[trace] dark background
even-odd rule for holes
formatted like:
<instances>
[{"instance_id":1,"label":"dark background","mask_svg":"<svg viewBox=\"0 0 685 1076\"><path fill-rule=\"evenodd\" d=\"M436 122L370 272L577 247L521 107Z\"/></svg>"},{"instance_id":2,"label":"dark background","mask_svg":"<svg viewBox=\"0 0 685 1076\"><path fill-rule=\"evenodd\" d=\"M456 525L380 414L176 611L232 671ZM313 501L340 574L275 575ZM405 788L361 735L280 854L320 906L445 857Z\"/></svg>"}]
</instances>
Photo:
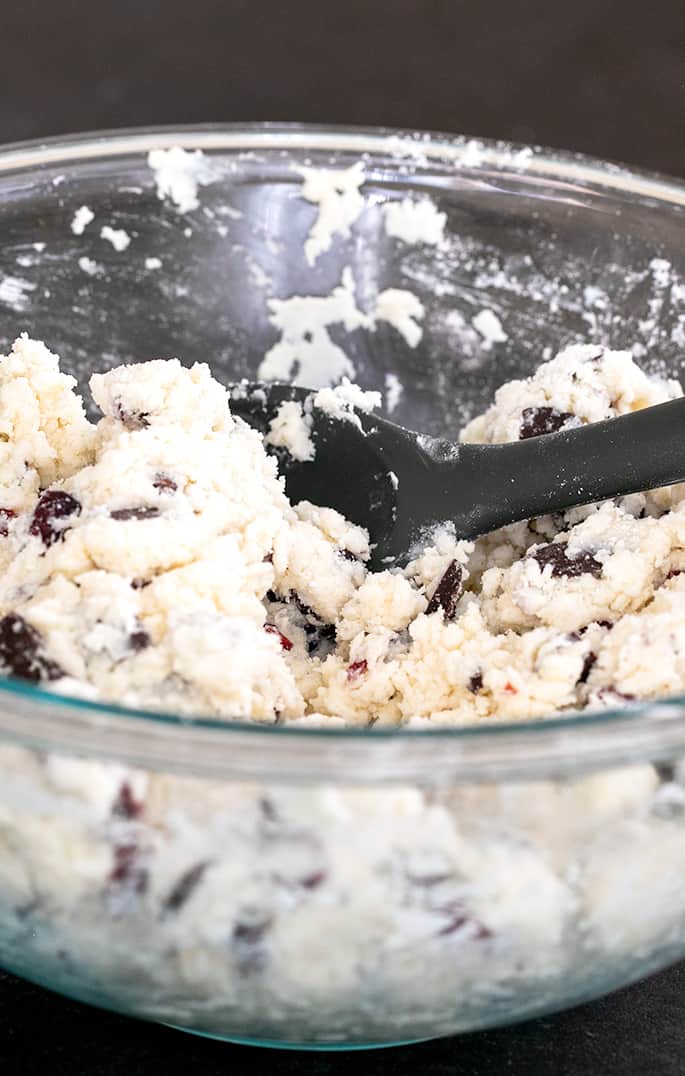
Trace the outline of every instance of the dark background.
<instances>
[{"instance_id":1,"label":"dark background","mask_svg":"<svg viewBox=\"0 0 685 1076\"><path fill-rule=\"evenodd\" d=\"M0 0L0 142L89 129L146 124L269 119L421 127L565 147L685 177L685 0L305 0ZM593 1076L685 1073L685 964L644 983L589 1006L532 1023L409 1048L358 1055L311 1055L252 1050L194 1039L67 1002L0 973L0 1072L5 1076L120 1076L272 1072L336 1076L352 1065L360 1076L407 1074L483 1076Z\"/></svg>"},{"instance_id":2,"label":"dark background","mask_svg":"<svg viewBox=\"0 0 685 1076\"><path fill-rule=\"evenodd\" d=\"M68 131L127 125L270 119L393 125L446 130L571 148L681 175L685 174L685 4L680 0L287 0L1 0L0 140L5 141Z\"/></svg>"}]
</instances>

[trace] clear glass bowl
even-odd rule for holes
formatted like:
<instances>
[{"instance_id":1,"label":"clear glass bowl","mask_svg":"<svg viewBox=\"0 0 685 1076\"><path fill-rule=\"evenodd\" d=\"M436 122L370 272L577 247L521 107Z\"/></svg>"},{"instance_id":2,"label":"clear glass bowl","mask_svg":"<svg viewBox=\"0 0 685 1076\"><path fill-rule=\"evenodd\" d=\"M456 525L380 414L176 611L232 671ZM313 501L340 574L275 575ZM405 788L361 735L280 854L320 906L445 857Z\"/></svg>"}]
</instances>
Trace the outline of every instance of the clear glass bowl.
<instances>
[{"instance_id":1,"label":"clear glass bowl","mask_svg":"<svg viewBox=\"0 0 685 1076\"><path fill-rule=\"evenodd\" d=\"M330 732L196 722L63 698L7 680L0 682L0 960L8 969L76 998L215 1037L324 1048L378 1045L441 1035L521 1019L597 996L685 954L685 699L663 700L619 712L443 732ZM394 417L436 434L453 434L502 381L530 370L559 345L580 339L636 348L648 366L679 375L685 341L685 185L573 156L437 135L279 125L120 132L5 148L0 154L0 332L4 346L23 328L46 340L84 384L91 370L161 354L208 361L221 379L251 376L277 336L267 299L329 294L349 265L362 310L386 287L410 288L426 306L424 339L414 350L389 326L346 334L341 324L327 330L351 357L362 385L383 388L387 372L398 374L405 389ZM302 246L317 209L301 198L301 166L345 167L363 160L365 212L311 268ZM201 206L185 215L158 197L146 152L175 145L205 151L215 176L199 193ZM439 247L393 240L383 226L383 203L406 196L431 198L447 215L446 242ZM483 308L496 313L507 339L486 338L472 323ZM99 236L103 223L128 232L131 244L121 252ZM78 236L69 225L81 204L92 208L96 220Z\"/></svg>"}]
</instances>

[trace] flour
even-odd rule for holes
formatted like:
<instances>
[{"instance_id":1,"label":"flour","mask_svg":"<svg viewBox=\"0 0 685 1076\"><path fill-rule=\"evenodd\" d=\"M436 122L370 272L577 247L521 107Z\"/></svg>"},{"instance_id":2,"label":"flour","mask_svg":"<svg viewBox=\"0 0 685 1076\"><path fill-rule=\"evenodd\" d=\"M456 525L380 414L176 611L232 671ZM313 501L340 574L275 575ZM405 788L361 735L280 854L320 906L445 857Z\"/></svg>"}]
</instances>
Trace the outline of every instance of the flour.
<instances>
[{"instance_id":1,"label":"flour","mask_svg":"<svg viewBox=\"0 0 685 1076\"><path fill-rule=\"evenodd\" d=\"M5 305L19 313L29 308L31 293L37 289L35 284L23 278L12 276L6 276L0 282L0 303Z\"/></svg>"}]
</instances>

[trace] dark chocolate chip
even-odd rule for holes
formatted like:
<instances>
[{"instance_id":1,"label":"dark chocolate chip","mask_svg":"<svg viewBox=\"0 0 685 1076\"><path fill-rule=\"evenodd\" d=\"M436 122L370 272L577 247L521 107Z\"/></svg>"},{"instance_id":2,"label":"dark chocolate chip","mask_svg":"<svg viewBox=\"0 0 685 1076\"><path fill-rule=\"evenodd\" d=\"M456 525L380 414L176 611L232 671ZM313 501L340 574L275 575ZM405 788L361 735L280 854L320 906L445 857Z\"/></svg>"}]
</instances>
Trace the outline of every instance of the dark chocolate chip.
<instances>
[{"instance_id":1,"label":"dark chocolate chip","mask_svg":"<svg viewBox=\"0 0 685 1076\"><path fill-rule=\"evenodd\" d=\"M62 668L44 654L42 635L18 614L9 613L0 620L0 668L10 675L36 683L42 681L50 681L58 679L64 675Z\"/></svg>"},{"instance_id":2,"label":"dark chocolate chip","mask_svg":"<svg viewBox=\"0 0 685 1076\"><path fill-rule=\"evenodd\" d=\"M588 551L581 551L573 557L568 556L568 542L562 542L539 546L528 555L536 561L543 571L547 565L551 565L551 573L553 577L575 577L587 574L599 578L602 573L602 564Z\"/></svg>"},{"instance_id":3,"label":"dark chocolate chip","mask_svg":"<svg viewBox=\"0 0 685 1076\"><path fill-rule=\"evenodd\" d=\"M201 861L181 875L162 903L163 910L167 912L177 912L188 900L202 879L210 861Z\"/></svg>"},{"instance_id":4,"label":"dark chocolate chip","mask_svg":"<svg viewBox=\"0 0 685 1076\"><path fill-rule=\"evenodd\" d=\"M430 615L441 609L446 620L452 620L456 613L457 604L463 592L463 570L456 560L452 560L448 566L428 603L426 614Z\"/></svg>"},{"instance_id":5,"label":"dark chocolate chip","mask_svg":"<svg viewBox=\"0 0 685 1076\"><path fill-rule=\"evenodd\" d=\"M468 684L468 689L474 694L479 692L483 687L483 675L481 671L478 671L470 677Z\"/></svg>"},{"instance_id":6,"label":"dark chocolate chip","mask_svg":"<svg viewBox=\"0 0 685 1076\"><path fill-rule=\"evenodd\" d=\"M557 432L570 420L575 417L572 413L562 412L553 407L545 406L525 408L522 413L522 418L519 431L519 439L526 439Z\"/></svg>"},{"instance_id":7,"label":"dark chocolate chip","mask_svg":"<svg viewBox=\"0 0 685 1076\"><path fill-rule=\"evenodd\" d=\"M340 556L347 560L351 562L359 562L359 559L356 554L347 549L342 548L338 551Z\"/></svg>"},{"instance_id":8,"label":"dark chocolate chip","mask_svg":"<svg viewBox=\"0 0 685 1076\"><path fill-rule=\"evenodd\" d=\"M149 427L149 413L140 411L131 411L124 408L121 401L117 401L116 406L117 415L126 429L130 431L143 429Z\"/></svg>"},{"instance_id":9,"label":"dark chocolate chip","mask_svg":"<svg viewBox=\"0 0 685 1076\"><path fill-rule=\"evenodd\" d=\"M130 634L129 639L129 646L133 651L138 652L144 650L150 645L151 641L150 635L144 629L140 629Z\"/></svg>"},{"instance_id":10,"label":"dark chocolate chip","mask_svg":"<svg viewBox=\"0 0 685 1076\"><path fill-rule=\"evenodd\" d=\"M654 766L656 773L662 783L671 783L675 781L676 773L674 764L671 762L667 762L663 763L655 763Z\"/></svg>"},{"instance_id":11,"label":"dark chocolate chip","mask_svg":"<svg viewBox=\"0 0 685 1076\"><path fill-rule=\"evenodd\" d=\"M584 684L586 683L593 668L597 660L597 654L590 650L585 657L580 675L577 681L578 684Z\"/></svg>"},{"instance_id":12,"label":"dark chocolate chip","mask_svg":"<svg viewBox=\"0 0 685 1076\"><path fill-rule=\"evenodd\" d=\"M158 517L161 513L159 508L154 506L142 506L138 507L132 507L113 510L110 514L111 518L119 521L138 520L144 520Z\"/></svg>"}]
</instances>

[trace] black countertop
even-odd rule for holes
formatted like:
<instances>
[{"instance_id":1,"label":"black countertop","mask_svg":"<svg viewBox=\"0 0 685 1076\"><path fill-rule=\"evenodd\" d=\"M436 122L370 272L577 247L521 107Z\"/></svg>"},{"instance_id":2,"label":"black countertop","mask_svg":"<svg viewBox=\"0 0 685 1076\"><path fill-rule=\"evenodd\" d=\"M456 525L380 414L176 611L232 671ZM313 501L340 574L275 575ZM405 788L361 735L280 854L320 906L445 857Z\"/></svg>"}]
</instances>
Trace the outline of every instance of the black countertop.
<instances>
[{"instance_id":1,"label":"black countertop","mask_svg":"<svg viewBox=\"0 0 685 1076\"><path fill-rule=\"evenodd\" d=\"M288 0L50 0L24 0L19 4L4 3L0 22L4 44L0 85L0 142L71 131L138 124L271 119L425 127L564 147L685 176L685 2L675 0L574 0L572 4L543 0ZM192 1072L204 1076L230 1072L336 1075L352 1062L357 1072L372 1075L397 1073L580 1076L610 1074L679 1074L685 1071L685 963L599 1002L526 1024L405 1048L352 1055L277 1053L209 1042L80 1006L0 973L0 1072L5 1076L130 1076Z\"/></svg>"},{"instance_id":2,"label":"black countertop","mask_svg":"<svg viewBox=\"0 0 685 1076\"><path fill-rule=\"evenodd\" d=\"M205 1040L173 1030L109 1014L55 996L36 987L0 973L0 1072L7 1076L151 1076L224 1076L231 1073L247 1076L329 1076L343 1076L351 1067L356 1076L499 1076L681 1076L685 1069L685 963L589 1005L524 1024L404 1047L351 1053L309 1053L253 1048Z\"/></svg>"}]
</instances>

